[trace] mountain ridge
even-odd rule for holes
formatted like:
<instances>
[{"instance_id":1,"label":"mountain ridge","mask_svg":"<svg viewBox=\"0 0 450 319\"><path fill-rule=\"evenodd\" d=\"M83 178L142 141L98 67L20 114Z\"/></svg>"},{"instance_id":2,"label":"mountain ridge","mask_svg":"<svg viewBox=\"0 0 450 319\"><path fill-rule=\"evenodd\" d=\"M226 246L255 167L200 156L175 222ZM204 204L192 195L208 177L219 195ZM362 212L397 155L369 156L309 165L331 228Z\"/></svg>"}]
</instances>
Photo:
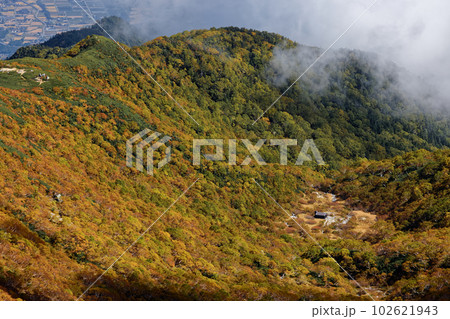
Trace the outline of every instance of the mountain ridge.
<instances>
[{"instance_id":1,"label":"mountain ridge","mask_svg":"<svg viewBox=\"0 0 450 319\"><path fill-rule=\"evenodd\" d=\"M69 48L75 45L90 35L99 35L107 37L109 33L116 41L129 46L136 46L142 44L143 42L137 29L121 18L113 16L103 18L93 25L82 29L63 32L56 35L42 43L24 47L18 49L12 56L8 58L9 60L27 57L42 58L52 58L59 57L65 54Z\"/></svg>"}]
</instances>

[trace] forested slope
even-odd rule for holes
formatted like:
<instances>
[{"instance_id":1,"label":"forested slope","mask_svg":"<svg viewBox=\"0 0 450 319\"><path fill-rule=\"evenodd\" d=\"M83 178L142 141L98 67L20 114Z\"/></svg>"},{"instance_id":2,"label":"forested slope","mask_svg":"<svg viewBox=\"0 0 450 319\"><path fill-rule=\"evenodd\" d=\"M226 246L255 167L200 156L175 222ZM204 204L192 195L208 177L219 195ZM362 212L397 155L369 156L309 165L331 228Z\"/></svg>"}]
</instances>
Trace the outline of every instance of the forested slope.
<instances>
[{"instance_id":1,"label":"forested slope","mask_svg":"<svg viewBox=\"0 0 450 319\"><path fill-rule=\"evenodd\" d=\"M423 150L417 151L381 161L362 161L350 168L344 168L336 180L332 190L342 196L349 199L354 205L364 207L376 212L394 221L398 229L409 230L436 228L444 228L449 226L450 210L450 179L449 175L450 161L450 153L448 149L431 153Z\"/></svg>"},{"instance_id":2,"label":"forested slope","mask_svg":"<svg viewBox=\"0 0 450 319\"><path fill-rule=\"evenodd\" d=\"M370 67L358 60L359 54L350 53L335 76L341 79L324 91L311 91L303 81L285 96L254 125L254 121L285 89L272 83L270 62L275 46L296 46L277 34L234 28L185 32L168 38L162 37L128 50L131 55L162 85L199 124L190 118L110 40L99 36L87 37L57 59L27 58L2 62L0 67L25 71L0 72L0 249L3 257L0 262L0 299L74 300L199 177L198 182L83 297L87 300L151 300L155 299L208 300L306 300L369 299L368 292L376 299L445 299L448 292L448 227L441 222L422 224L417 227L393 224L395 217L380 222L363 237L346 235L331 239L319 231L313 234L321 244L367 291L362 290L298 228L287 227L289 219L253 181L257 180L288 212L294 211L312 199L317 187L329 187L341 177L346 195L348 183L334 170L358 158L379 159L422 148L435 151L448 145L448 119L423 113L386 83L386 92L371 90ZM276 148L265 145L260 152L269 165L230 166L225 162L202 162L201 166L192 165L192 138L249 139L253 141L273 138L314 139L328 165L319 167L312 162L302 166L293 166L301 146L292 147L288 166L277 165L280 154ZM125 166L125 142L145 127L172 137L172 162L151 176ZM439 167L430 167L433 172L445 169L444 151L426 156ZM248 154L243 145L238 145L238 165ZM35 77L44 72L51 78L39 83ZM437 177L427 183L438 186L445 181ZM361 197L361 205L369 207L371 198ZM440 217L445 207L436 205Z\"/></svg>"}]
</instances>

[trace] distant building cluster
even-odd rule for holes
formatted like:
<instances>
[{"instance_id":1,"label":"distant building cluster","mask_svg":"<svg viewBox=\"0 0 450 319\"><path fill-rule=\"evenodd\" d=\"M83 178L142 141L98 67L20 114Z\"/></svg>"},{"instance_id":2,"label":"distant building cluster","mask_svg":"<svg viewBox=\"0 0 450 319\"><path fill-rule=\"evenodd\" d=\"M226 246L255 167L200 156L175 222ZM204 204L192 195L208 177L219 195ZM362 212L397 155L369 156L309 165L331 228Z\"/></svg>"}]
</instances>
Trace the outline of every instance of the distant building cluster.
<instances>
[{"instance_id":1,"label":"distant building cluster","mask_svg":"<svg viewBox=\"0 0 450 319\"><path fill-rule=\"evenodd\" d=\"M70 0L4 0L0 2L0 58L5 58L13 53L18 48L22 46L43 42L58 33L82 28L93 24L93 22L74 1ZM107 15L106 9L102 1L90 0L80 0L78 1L96 20Z\"/></svg>"}]
</instances>

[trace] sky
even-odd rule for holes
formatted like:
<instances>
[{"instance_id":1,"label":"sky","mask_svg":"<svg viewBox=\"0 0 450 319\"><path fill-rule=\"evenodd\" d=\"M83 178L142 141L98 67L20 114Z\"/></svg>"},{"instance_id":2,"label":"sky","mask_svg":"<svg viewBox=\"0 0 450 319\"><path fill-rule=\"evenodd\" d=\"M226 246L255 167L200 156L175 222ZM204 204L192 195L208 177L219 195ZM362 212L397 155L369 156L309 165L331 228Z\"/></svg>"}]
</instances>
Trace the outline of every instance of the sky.
<instances>
[{"instance_id":1,"label":"sky","mask_svg":"<svg viewBox=\"0 0 450 319\"><path fill-rule=\"evenodd\" d=\"M141 14L130 23L139 25L150 38L159 35L169 35L188 30L214 27L233 26L250 28L278 33L302 44L326 48L333 43L375 0L198 0L107 0L110 4L115 1L123 5L136 7ZM450 98L450 77L447 72L450 68L450 0L378 0L333 47L333 49L344 48L374 52L426 79Z\"/></svg>"}]
</instances>

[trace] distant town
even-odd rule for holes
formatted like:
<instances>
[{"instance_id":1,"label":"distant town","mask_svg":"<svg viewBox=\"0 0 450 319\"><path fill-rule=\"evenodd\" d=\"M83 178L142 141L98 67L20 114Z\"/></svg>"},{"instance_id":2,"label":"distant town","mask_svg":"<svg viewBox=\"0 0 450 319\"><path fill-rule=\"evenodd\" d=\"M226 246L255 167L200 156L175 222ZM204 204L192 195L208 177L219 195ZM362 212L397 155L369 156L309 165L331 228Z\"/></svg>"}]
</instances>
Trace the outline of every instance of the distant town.
<instances>
[{"instance_id":1,"label":"distant town","mask_svg":"<svg viewBox=\"0 0 450 319\"><path fill-rule=\"evenodd\" d=\"M43 42L47 40L58 33L82 28L93 24L92 19L72 0L2 0L0 3L0 59L5 59L11 55L20 47ZM78 3L91 15L97 20L108 15L117 14L110 9L107 10L105 4L102 0L78 0ZM133 13L127 11L127 15Z\"/></svg>"}]
</instances>

